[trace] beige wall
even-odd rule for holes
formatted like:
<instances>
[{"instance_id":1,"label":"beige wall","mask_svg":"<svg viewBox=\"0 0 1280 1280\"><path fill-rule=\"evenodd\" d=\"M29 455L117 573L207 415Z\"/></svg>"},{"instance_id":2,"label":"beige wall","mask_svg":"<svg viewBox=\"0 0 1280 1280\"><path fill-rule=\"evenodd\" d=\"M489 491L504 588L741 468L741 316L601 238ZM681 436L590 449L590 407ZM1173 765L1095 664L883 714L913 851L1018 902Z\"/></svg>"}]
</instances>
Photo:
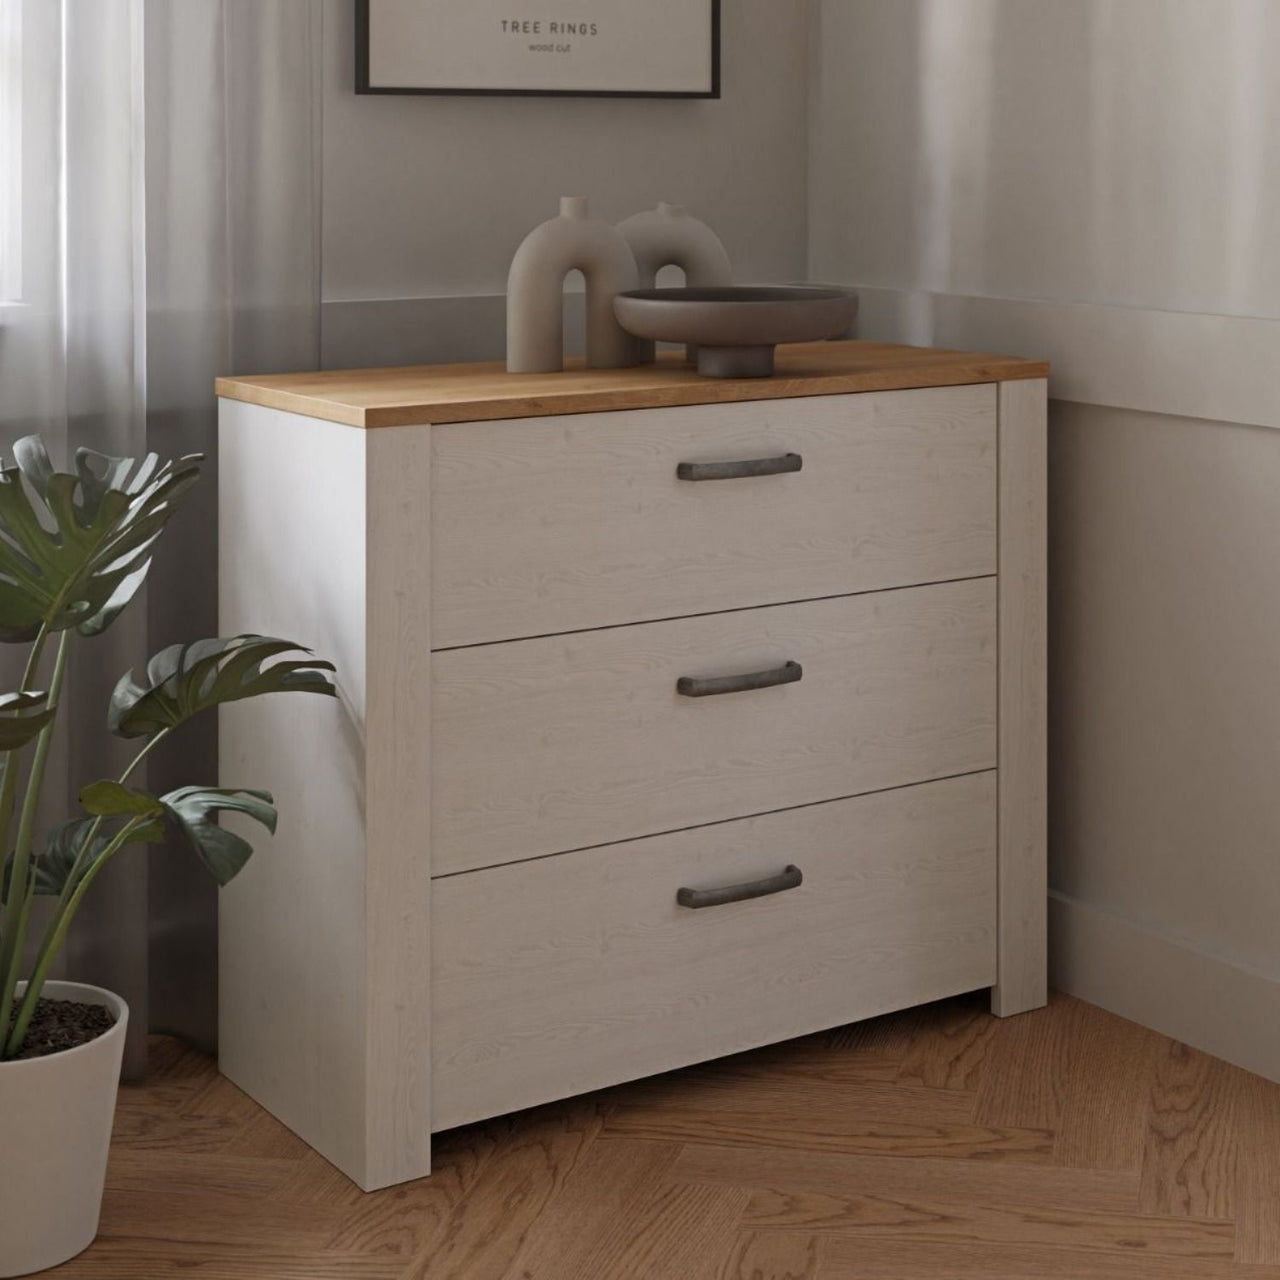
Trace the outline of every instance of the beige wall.
<instances>
[{"instance_id":1,"label":"beige wall","mask_svg":"<svg viewBox=\"0 0 1280 1280\"><path fill-rule=\"evenodd\" d=\"M1275 52L1280 46L1280 6L1272 0L815 0L812 150L812 267L838 267L870 285L974 295L1083 301L1148 309L1280 317L1280 134L1280 78L1274 75Z\"/></svg>"},{"instance_id":2,"label":"beige wall","mask_svg":"<svg viewBox=\"0 0 1280 1280\"><path fill-rule=\"evenodd\" d=\"M1280 523L1280 436L1269 429L1063 403L1057 406L1052 444L1053 500L1054 709L1057 716L1054 887L1072 898L1103 903L1137 924L1175 933L1191 944L1248 967L1280 969Z\"/></svg>"},{"instance_id":3,"label":"beige wall","mask_svg":"<svg viewBox=\"0 0 1280 1280\"><path fill-rule=\"evenodd\" d=\"M1051 878L1056 981L1085 996L1280 1079L1280 469L1280 148L1280 87L1266 63L1280 43L1280 6L1269 0L815 0L811 66L810 277L861 286L863 335L1045 354L1053 360L1051 423Z\"/></svg>"},{"instance_id":4,"label":"beige wall","mask_svg":"<svg viewBox=\"0 0 1280 1280\"><path fill-rule=\"evenodd\" d=\"M664 200L684 204L718 230L742 280L796 280L803 276L806 250L806 0L728 0L722 17L722 97L718 100L604 99L354 95L352 0L325 0L323 31L323 336L325 364L492 358L502 353L506 273L515 248L534 225L557 213L560 194L588 194L595 214L614 221Z\"/></svg>"}]
</instances>

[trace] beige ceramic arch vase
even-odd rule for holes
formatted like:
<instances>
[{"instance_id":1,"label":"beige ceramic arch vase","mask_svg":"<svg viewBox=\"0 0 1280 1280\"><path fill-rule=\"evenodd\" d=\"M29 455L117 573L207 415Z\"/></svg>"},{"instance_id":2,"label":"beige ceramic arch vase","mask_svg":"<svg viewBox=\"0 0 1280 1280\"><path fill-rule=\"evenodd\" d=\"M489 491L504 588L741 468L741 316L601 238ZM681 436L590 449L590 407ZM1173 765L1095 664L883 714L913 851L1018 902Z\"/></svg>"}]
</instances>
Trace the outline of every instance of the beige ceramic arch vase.
<instances>
[{"instance_id":1,"label":"beige ceramic arch vase","mask_svg":"<svg viewBox=\"0 0 1280 1280\"><path fill-rule=\"evenodd\" d=\"M5 1173L0 1179L0 1277L23 1276L61 1264L87 1248L97 1232L128 1013L125 1002L107 990L77 983L50 981L42 992L46 997L102 1005L115 1014L115 1024L101 1036L76 1048L40 1058L0 1062L0 1151Z\"/></svg>"}]
</instances>

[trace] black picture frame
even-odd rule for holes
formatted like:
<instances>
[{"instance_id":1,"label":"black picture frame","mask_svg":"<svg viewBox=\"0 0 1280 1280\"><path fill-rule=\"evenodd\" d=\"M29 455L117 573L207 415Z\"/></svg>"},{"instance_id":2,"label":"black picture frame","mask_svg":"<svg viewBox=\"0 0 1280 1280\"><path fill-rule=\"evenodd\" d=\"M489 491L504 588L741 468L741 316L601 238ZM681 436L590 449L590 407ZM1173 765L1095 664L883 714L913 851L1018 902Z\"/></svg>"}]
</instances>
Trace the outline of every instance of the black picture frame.
<instances>
[{"instance_id":1,"label":"black picture frame","mask_svg":"<svg viewBox=\"0 0 1280 1280\"><path fill-rule=\"evenodd\" d=\"M370 84L370 13L369 0L355 0L355 93L365 95L466 96L528 97L532 96L608 98L720 99L721 95L721 0L710 0L711 38L711 69L710 88L704 91L580 90L408 87L404 86L380 87Z\"/></svg>"}]
</instances>

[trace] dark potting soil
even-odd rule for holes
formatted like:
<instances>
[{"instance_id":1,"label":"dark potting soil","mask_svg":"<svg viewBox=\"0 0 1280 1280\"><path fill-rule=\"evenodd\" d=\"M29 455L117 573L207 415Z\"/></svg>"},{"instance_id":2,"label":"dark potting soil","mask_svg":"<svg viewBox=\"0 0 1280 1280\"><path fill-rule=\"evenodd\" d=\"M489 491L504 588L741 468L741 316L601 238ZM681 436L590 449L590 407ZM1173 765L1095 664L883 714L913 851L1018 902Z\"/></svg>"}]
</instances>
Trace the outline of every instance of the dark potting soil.
<instances>
[{"instance_id":1,"label":"dark potting soil","mask_svg":"<svg viewBox=\"0 0 1280 1280\"><path fill-rule=\"evenodd\" d=\"M46 1056L81 1046L99 1037L114 1025L115 1019L111 1012L103 1006L72 1001L50 999L41 997L37 1002L22 1049L15 1059L30 1059Z\"/></svg>"}]
</instances>

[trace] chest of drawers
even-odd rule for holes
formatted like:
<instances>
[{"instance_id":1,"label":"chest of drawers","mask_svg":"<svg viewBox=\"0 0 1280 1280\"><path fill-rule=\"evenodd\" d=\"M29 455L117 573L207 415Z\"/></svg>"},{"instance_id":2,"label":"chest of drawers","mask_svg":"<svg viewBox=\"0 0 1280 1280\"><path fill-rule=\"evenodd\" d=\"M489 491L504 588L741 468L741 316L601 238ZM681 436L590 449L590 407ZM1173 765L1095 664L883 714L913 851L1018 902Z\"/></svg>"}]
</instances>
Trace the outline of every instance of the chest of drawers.
<instances>
[{"instance_id":1,"label":"chest of drawers","mask_svg":"<svg viewBox=\"0 0 1280 1280\"><path fill-rule=\"evenodd\" d=\"M220 451L221 629L300 637L338 663L340 700L271 698L228 709L220 729L222 783L264 778L277 795L281 827L221 899L221 1068L366 1189L428 1173L432 1131L975 988L992 987L995 1012L1012 1014L1044 1002L1044 500L1046 368L1033 362L858 343L781 350L776 379L713 383L671 363L644 370L511 376L480 366L223 380Z\"/></svg>"}]
</instances>

